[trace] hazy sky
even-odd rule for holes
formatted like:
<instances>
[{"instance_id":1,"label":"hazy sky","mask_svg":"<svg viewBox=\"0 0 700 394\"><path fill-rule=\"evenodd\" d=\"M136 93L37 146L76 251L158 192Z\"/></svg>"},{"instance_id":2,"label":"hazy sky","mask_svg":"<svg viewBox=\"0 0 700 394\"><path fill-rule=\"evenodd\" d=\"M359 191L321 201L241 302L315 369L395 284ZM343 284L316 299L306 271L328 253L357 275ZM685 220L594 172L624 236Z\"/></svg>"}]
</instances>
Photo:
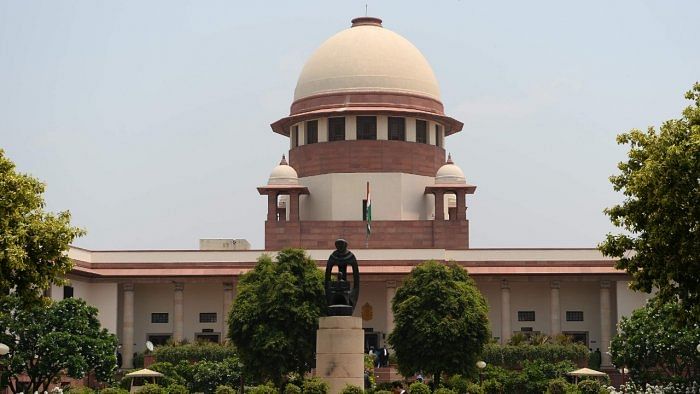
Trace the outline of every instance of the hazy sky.
<instances>
[{"instance_id":1,"label":"hazy sky","mask_svg":"<svg viewBox=\"0 0 700 394\"><path fill-rule=\"evenodd\" d=\"M47 209L72 211L74 223L89 231L75 245L95 249L196 249L199 237L248 238L255 248L263 248L266 199L256 193L289 145L287 139L272 132L268 124L288 114L296 81L306 59L327 37L350 26L350 18L364 15L365 1L234 2L230 1L0 1L0 146L19 168L47 183ZM682 96L700 76L700 1L580 1L576 2L368 1L369 14L384 19L384 26L406 37L424 53L438 77L447 114L466 123L463 131L446 139L446 146L478 191L468 199L472 247L594 247L612 228L601 210L620 199L607 180L626 151L615 144L615 134L634 128L645 128L678 116L687 103Z\"/></svg>"}]
</instances>

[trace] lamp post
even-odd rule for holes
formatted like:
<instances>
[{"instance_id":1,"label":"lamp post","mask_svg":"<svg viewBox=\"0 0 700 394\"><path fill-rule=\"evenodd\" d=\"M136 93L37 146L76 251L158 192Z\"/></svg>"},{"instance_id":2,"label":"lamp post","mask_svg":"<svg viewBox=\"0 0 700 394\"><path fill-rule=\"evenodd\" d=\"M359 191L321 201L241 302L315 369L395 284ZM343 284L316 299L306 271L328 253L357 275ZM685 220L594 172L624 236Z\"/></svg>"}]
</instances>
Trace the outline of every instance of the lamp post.
<instances>
[{"instance_id":1,"label":"lamp post","mask_svg":"<svg viewBox=\"0 0 700 394\"><path fill-rule=\"evenodd\" d=\"M482 374L483 370L486 366L486 362L485 362L481 360L477 362L476 365L479 370L480 385L482 382Z\"/></svg>"}]
</instances>

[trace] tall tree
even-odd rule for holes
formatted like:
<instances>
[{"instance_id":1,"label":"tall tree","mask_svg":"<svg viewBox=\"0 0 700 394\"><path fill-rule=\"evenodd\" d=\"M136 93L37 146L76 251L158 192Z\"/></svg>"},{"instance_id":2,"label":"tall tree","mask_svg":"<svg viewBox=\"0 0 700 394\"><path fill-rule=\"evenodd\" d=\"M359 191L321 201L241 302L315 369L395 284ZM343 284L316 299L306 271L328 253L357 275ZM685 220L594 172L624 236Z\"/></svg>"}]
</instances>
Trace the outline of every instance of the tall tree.
<instances>
[{"instance_id":1,"label":"tall tree","mask_svg":"<svg viewBox=\"0 0 700 394\"><path fill-rule=\"evenodd\" d=\"M43 197L45 185L31 176L19 173L15 169L15 165L4 155L4 151L0 149L0 297L9 294L12 290L26 302L37 300L43 290L49 287L51 283L60 284L64 275L70 271L72 263L66 254L70 244L75 238L84 234L83 230L70 226L70 213L66 211L57 214L47 213L43 211L45 205Z\"/></svg>"},{"instance_id":2,"label":"tall tree","mask_svg":"<svg viewBox=\"0 0 700 394\"><path fill-rule=\"evenodd\" d=\"M395 327L388 340L395 352L401 373L407 377L421 371L430 372L438 388L442 373L472 374L484 345L490 338L490 334L486 302L465 269L453 263L444 264L433 261L428 261L414 268L396 293L392 303L395 320Z\"/></svg>"},{"instance_id":3,"label":"tall tree","mask_svg":"<svg viewBox=\"0 0 700 394\"><path fill-rule=\"evenodd\" d=\"M83 300L71 298L57 302L24 304L26 302L15 295L0 298L0 342L8 345L11 351L0 359L1 388L8 384L13 394L18 392L18 376L25 374L29 377L29 384L20 390L26 392L43 392L48 390L48 386L63 374L75 378L81 378L93 371L98 380L109 382L116 367L116 337L100 327L96 308L87 305Z\"/></svg>"},{"instance_id":4,"label":"tall tree","mask_svg":"<svg viewBox=\"0 0 700 394\"><path fill-rule=\"evenodd\" d=\"M614 225L626 231L621 234L609 234L599 248L605 255L618 258L616 267L627 271L632 277L631 285L633 289L649 292L658 288L658 296L665 301L679 301L697 317L700 312L700 84L696 83L691 91L686 93L686 98L694 102L683 111L681 118L666 121L657 132L652 126L645 131L635 129L617 136L617 143L629 145L628 160L618 164L619 174L610 177L614 189L623 193L625 197L623 202L605 210Z\"/></svg>"},{"instance_id":5,"label":"tall tree","mask_svg":"<svg viewBox=\"0 0 700 394\"><path fill-rule=\"evenodd\" d=\"M239 291L229 315L229 336L236 346L245 368L252 375L271 380L281 388L287 374L294 372L302 375L313 367L318 323L318 318L325 314L326 306L322 272L317 267L315 263L301 249L285 249L279 252L275 260L266 255L260 257L254 269L242 277L239 283Z\"/></svg>"}]
</instances>

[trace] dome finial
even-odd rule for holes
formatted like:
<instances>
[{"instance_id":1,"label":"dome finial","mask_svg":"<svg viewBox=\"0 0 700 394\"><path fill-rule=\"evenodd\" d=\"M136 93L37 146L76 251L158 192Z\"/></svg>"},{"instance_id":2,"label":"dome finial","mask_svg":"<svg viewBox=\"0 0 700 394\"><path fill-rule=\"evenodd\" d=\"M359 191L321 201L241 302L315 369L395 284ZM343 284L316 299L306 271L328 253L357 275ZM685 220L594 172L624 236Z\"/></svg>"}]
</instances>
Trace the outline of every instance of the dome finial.
<instances>
[{"instance_id":1,"label":"dome finial","mask_svg":"<svg viewBox=\"0 0 700 394\"><path fill-rule=\"evenodd\" d=\"M365 17L358 17L351 20L352 25L351 26L351 27L362 26L371 26L382 27L382 19L375 17L363 16Z\"/></svg>"},{"instance_id":2,"label":"dome finial","mask_svg":"<svg viewBox=\"0 0 700 394\"><path fill-rule=\"evenodd\" d=\"M451 157L451 153L448 153L448 158L446 162L446 164L454 164L454 163Z\"/></svg>"},{"instance_id":3,"label":"dome finial","mask_svg":"<svg viewBox=\"0 0 700 394\"><path fill-rule=\"evenodd\" d=\"M283 153L282 158L279 164L282 165L288 165L288 161L287 163L286 158L284 154Z\"/></svg>"}]
</instances>

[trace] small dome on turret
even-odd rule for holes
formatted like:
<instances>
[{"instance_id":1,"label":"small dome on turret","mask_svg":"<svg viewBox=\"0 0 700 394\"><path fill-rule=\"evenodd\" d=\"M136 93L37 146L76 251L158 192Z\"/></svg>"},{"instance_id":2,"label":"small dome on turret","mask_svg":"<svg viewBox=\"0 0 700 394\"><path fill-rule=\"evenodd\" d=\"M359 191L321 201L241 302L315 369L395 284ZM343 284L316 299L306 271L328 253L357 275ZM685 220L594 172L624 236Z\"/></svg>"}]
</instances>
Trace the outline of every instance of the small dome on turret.
<instances>
[{"instance_id":1,"label":"small dome on turret","mask_svg":"<svg viewBox=\"0 0 700 394\"><path fill-rule=\"evenodd\" d=\"M435 184L466 184L466 179L464 174L461 168L454 164L451 158L451 155L448 155L448 159L446 163L438 169L435 178Z\"/></svg>"},{"instance_id":2,"label":"small dome on turret","mask_svg":"<svg viewBox=\"0 0 700 394\"><path fill-rule=\"evenodd\" d=\"M274 168L270 174L268 182L268 185L299 185L298 175L296 171L293 167L289 166L284 155L283 155L279 165Z\"/></svg>"}]
</instances>

